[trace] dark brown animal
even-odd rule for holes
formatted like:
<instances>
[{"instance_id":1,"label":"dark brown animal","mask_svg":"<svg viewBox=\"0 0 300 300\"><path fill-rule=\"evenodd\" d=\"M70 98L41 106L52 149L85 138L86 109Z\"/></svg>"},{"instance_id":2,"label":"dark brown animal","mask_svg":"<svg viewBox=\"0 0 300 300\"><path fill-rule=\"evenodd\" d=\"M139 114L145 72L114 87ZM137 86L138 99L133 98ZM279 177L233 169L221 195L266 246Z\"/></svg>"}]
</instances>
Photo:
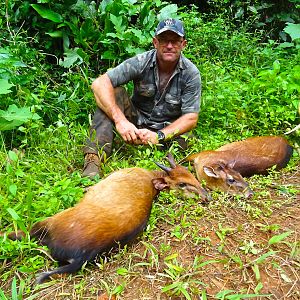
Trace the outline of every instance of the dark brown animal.
<instances>
[{"instance_id":1,"label":"dark brown animal","mask_svg":"<svg viewBox=\"0 0 300 300\"><path fill-rule=\"evenodd\" d=\"M217 151L205 151L191 155L184 159L182 162L188 161L192 161L196 172L197 177L200 182L205 180L205 187L211 190L216 190L226 192L232 194L242 194L246 197L251 197L253 193L248 184L238 172L233 169L234 161L230 161L230 156L224 156L224 153Z\"/></svg>"},{"instance_id":2,"label":"dark brown animal","mask_svg":"<svg viewBox=\"0 0 300 300\"><path fill-rule=\"evenodd\" d=\"M130 241L145 228L150 214L153 199L161 190L172 189L180 191L187 196L196 195L204 200L208 195L193 175L185 168L176 164L173 158L169 155L170 168L157 163L164 171L151 171L140 168L130 168L116 171L89 189L81 201L75 206L35 224L30 231L30 236L38 239L41 244L48 246L54 258L59 261L67 264L51 271L41 273L37 279L37 283L41 283L53 274L76 272L87 261L94 259L97 254L106 251L119 244L123 245ZM13 239L20 238L25 234L20 232L16 234L12 233L8 236Z\"/></svg>"},{"instance_id":3,"label":"dark brown animal","mask_svg":"<svg viewBox=\"0 0 300 300\"><path fill-rule=\"evenodd\" d=\"M261 137L252 137L244 140L227 144L217 149L217 151L222 151L222 153L230 153L231 157L231 161L234 161L234 170L238 171L243 176L248 177L257 174L268 174L269 169L276 165L276 170L279 170L285 167L288 163L292 155L293 151L292 147L285 138L277 136L263 136Z\"/></svg>"},{"instance_id":4,"label":"dark brown animal","mask_svg":"<svg viewBox=\"0 0 300 300\"><path fill-rule=\"evenodd\" d=\"M286 166L292 154L293 149L284 138L276 136L266 136L264 137L253 137L240 141L227 144L214 151L205 151L190 155L181 162L193 160L199 182L205 179L207 188L214 190L219 190L235 194L243 193L247 198L254 194L242 176L250 176L256 174L266 174L270 168L276 165L276 169L278 170Z\"/></svg>"}]
</instances>

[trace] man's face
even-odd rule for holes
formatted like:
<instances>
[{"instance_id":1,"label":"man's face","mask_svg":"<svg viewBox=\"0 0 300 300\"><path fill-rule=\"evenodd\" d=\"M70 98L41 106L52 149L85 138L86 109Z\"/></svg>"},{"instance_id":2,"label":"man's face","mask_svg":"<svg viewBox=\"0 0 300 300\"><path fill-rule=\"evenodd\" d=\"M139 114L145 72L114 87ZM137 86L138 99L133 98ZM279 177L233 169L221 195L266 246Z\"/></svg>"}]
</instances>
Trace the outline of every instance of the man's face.
<instances>
[{"instance_id":1,"label":"man's face","mask_svg":"<svg viewBox=\"0 0 300 300\"><path fill-rule=\"evenodd\" d=\"M166 31L153 38L153 42L154 46L157 50L157 56L159 61L162 62L175 62L179 59L181 51L185 47L186 43L186 40L182 37L171 31Z\"/></svg>"}]
</instances>

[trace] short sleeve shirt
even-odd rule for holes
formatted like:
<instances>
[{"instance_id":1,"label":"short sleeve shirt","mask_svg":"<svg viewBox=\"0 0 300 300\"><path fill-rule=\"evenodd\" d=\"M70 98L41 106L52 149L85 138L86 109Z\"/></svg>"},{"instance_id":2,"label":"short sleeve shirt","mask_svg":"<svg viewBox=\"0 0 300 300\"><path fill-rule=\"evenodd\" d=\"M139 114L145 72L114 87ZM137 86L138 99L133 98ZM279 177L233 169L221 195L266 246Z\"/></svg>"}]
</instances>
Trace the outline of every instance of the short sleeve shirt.
<instances>
[{"instance_id":1,"label":"short sleeve shirt","mask_svg":"<svg viewBox=\"0 0 300 300\"><path fill-rule=\"evenodd\" d=\"M112 83L113 87L119 86L133 80L134 88L132 99L132 103L137 111L138 117L138 125L144 125L158 130L163 128L177 119L181 116L188 113L198 113L200 109L201 85L201 80L200 73L196 66L189 60L181 54L180 58L175 70L168 83L163 91L159 91L159 82L156 58L156 49L140 54L126 60L122 63L114 68L106 72Z\"/></svg>"}]
</instances>

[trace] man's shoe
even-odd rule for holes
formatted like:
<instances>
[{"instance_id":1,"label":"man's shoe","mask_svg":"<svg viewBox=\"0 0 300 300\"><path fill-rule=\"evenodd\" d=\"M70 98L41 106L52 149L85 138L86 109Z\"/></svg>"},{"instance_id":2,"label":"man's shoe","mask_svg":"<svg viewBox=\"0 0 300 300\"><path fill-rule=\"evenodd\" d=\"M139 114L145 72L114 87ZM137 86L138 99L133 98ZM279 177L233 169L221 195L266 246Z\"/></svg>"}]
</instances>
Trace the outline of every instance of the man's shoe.
<instances>
[{"instance_id":1,"label":"man's shoe","mask_svg":"<svg viewBox=\"0 0 300 300\"><path fill-rule=\"evenodd\" d=\"M85 159L82 176L91 178L91 179L95 177L95 176L99 174L99 170L100 162L99 158L97 154L96 154L89 153L85 155Z\"/></svg>"}]
</instances>

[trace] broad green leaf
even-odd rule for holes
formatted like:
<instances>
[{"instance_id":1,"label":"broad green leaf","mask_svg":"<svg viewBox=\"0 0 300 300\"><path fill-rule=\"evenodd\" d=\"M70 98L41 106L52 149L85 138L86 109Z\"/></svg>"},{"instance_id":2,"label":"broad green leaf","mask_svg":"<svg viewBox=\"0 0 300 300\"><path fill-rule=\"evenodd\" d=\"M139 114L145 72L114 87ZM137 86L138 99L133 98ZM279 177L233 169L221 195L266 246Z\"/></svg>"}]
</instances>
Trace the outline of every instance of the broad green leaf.
<instances>
[{"instance_id":1,"label":"broad green leaf","mask_svg":"<svg viewBox=\"0 0 300 300\"><path fill-rule=\"evenodd\" d=\"M289 48L294 47L294 44L293 43L285 42L283 43L282 43L277 47L280 48Z\"/></svg>"},{"instance_id":2,"label":"broad green leaf","mask_svg":"<svg viewBox=\"0 0 300 300\"><path fill-rule=\"evenodd\" d=\"M148 1L144 3L140 12L140 18L142 23L144 23L144 20L149 18L149 16L151 12L150 8L152 4L152 1Z\"/></svg>"},{"instance_id":3,"label":"broad green leaf","mask_svg":"<svg viewBox=\"0 0 300 300\"><path fill-rule=\"evenodd\" d=\"M35 4L31 4L32 7L37 11L40 16L44 18L52 21L56 23L59 23L63 21L63 17L59 14L51 10L46 8L41 5Z\"/></svg>"},{"instance_id":4,"label":"broad green leaf","mask_svg":"<svg viewBox=\"0 0 300 300\"><path fill-rule=\"evenodd\" d=\"M110 59L108 60L112 59L111 60L115 59L115 55L113 51L109 50L105 51L101 54L101 59Z\"/></svg>"},{"instance_id":5,"label":"broad green leaf","mask_svg":"<svg viewBox=\"0 0 300 300\"><path fill-rule=\"evenodd\" d=\"M115 288L114 289L112 292L112 294L118 294L122 293L124 289L124 285L121 284L119 285Z\"/></svg>"},{"instance_id":6,"label":"broad green leaf","mask_svg":"<svg viewBox=\"0 0 300 300\"><path fill-rule=\"evenodd\" d=\"M2 290L0 290L0 299L5 300L9 300L9 298L7 298Z\"/></svg>"},{"instance_id":7,"label":"broad green leaf","mask_svg":"<svg viewBox=\"0 0 300 300\"><path fill-rule=\"evenodd\" d=\"M9 106L7 111L4 111L0 110L0 117L10 121L18 120L24 122L30 120L28 119L32 119L36 120L40 118L36 113L32 113L30 110L30 107L25 107L19 108L14 104L13 104Z\"/></svg>"},{"instance_id":8,"label":"broad green leaf","mask_svg":"<svg viewBox=\"0 0 300 300\"><path fill-rule=\"evenodd\" d=\"M258 258L255 260L253 261L258 264L264 262L266 258L275 254L276 253L278 252L276 251L270 251L262 255Z\"/></svg>"},{"instance_id":9,"label":"broad green leaf","mask_svg":"<svg viewBox=\"0 0 300 300\"><path fill-rule=\"evenodd\" d=\"M292 40L299 39L300 37L300 24L287 23L287 25L284 29L284 31L290 35Z\"/></svg>"},{"instance_id":10,"label":"broad green leaf","mask_svg":"<svg viewBox=\"0 0 300 300\"><path fill-rule=\"evenodd\" d=\"M276 59L273 63L273 69L276 73L277 74L280 70L280 62L277 60Z\"/></svg>"},{"instance_id":11,"label":"broad green leaf","mask_svg":"<svg viewBox=\"0 0 300 300\"><path fill-rule=\"evenodd\" d=\"M240 6L235 14L235 18L239 18L244 15L244 9L241 7Z\"/></svg>"},{"instance_id":12,"label":"broad green leaf","mask_svg":"<svg viewBox=\"0 0 300 300\"><path fill-rule=\"evenodd\" d=\"M18 161L18 157L16 153L13 151L9 150L8 155L8 156L11 161L16 161L14 162Z\"/></svg>"},{"instance_id":13,"label":"broad green leaf","mask_svg":"<svg viewBox=\"0 0 300 300\"><path fill-rule=\"evenodd\" d=\"M115 30L118 32L122 32L122 34L125 29L125 26L122 26L123 19L122 16L116 16L112 14L110 14L110 19L113 24L114 24Z\"/></svg>"},{"instance_id":14,"label":"broad green leaf","mask_svg":"<svg viewBox=\"0 0 300 300\"><path fill-rule=\"evenodd\" d=\"M14 86L14 85L9 83L8 80L4 79L0 79L0 94L7 94L13 91L10 90L10 88Z\"/></svg>"},{"instance_id":15,"label":"broad green leaf","mask_svg":"<svg viewBox=\"0 0 300 300\"><path fill-rule=\"evenodd\" d=\"M258 12L255 6L249 6L249 9L252 13L257 14Z\"/></svg>"},{"instance_id":16,"label":"broad green leaf","mask_svg":"<svg viewBox=\"0 0 300 300\"><path fill-rule=\"evenodd\" d=\"M128 270L125 268L120 268L116 271L118 275L124 276L128 274Z\"/></svg>"},{"instance_id":17,"label":"broad green leaf","mask_svg":"<svg viewBox=\"0 0 300 300\"><path fill-rule=\"evenodd\" d=\"M13 184L9 186L9 192L14 196L16 196L17 190L17 186L14 184Z\"/></svg>"},{"instance_id":18,"label":"broad green leaf","mask_svg":"<svg viewBox=\"0 0 300 300\"><path fill-rule=\"evenodd\" d=\"M16 221L20 219L19 215L17 214L15 210L11 208L7 208L8 213L11 215L12 219Z\"/></svg>"},{"instance_id":19,"label":"broad green leaf","mask_svg":"<svg viewBox=\"0 0 300 300\"><path fill-rule=\"evenodd\" d=\"M20 67L27 67L27 65L23 63L23 62L11 55L9 51L3 48L0 48L0 67L2 63L3 66L4 64L4 68L9 67L7 66ZM1 84L0 86L1 88Z\"/></svg>"},{"instance_id":20,"label":"broad green leaf","mask_svg":"<svg viewBox=\"0 0 300 300\"><path fill-rule=\"evenodd\" d=\"M7 208L8 213L10 214L13 220L23 232L26 232L27 230L25 226L20 217L15 210L11 208Z\"/></svg>"},{"instance_id":21,"label":"broad green leaf","mask_svg":"<svg viewBox=\"0 0 300 300\"><path fill-rule=\"evenodd\" d=\"M68 68L72 67L72 66L81 64L83 62L83 58L78 54L81 52L77 51L80 49L78 48L74 48L76 49L71 49L67 50L64 54L64 59L59 61L59 65L64 66L62 67Z\"/></svg>"},{"instance_id":22,"label":"broad green leaf","mask_svg":"<svg viewBox=\"0 0 300 300\"><path fill-rule=\"evenodd\" d=\"M18 300L17 284L16 279L14 276L11 286L11 290L12 289L11 293L12 297L12 300Z\"/></svg>"},{"instance_id":23,"label":"broad green leaf","mask_svg":"<svg viewBox=\"0 0 300 300\"><path fill-rule=\"evenodd\" d=\"M47 34L53 38L59 38L63 37L63 32L61 31L54 31L52 32L46 32L46 34Z\"/></svg>"},{"instance_id":24,"label":"broad green leaf","mask_svg":"<svg viewBox=\"0 0 300 300\"><path fill-rule=\"evenodd\" d=\"M100 11L103 13L105 13L105 12L107 5L108 5L114 1L112 0L102 0L99 6Z\"/></svg>"},{"instance_id":25,"label":"broad green leaf","mask_svg":"<svg viewBox=\"0 0 300 300\"><path fill-rule=\"evenodd\" d=\"M271 238L270 239L268 242L269 245L275 244L280 242L291 234L294 231L287 231L289 232L285 232L279 235L276 235Z\"/></svg>"},{"instance_id":26,"label":"broad green leaf","mask_svg":"<svg viewBox=\"0 0 300 300\"><path fill-rule=\"evenodd\" d=\"M131 31L134 35L134 36L138 38L139 42L143 41L144 39L144 34L141 30L137 29L131 29Z\"/></svg>"},{"instance_id":27,"label":"broad green leaf","mask_svg":"<svg viewBox=\"0 0 300 300\"><path fill-rule=\"evenodd\" d=\"M177 12L178 8L176 4L170 4L161 9L160 12L157 17L159 21L161 21L168 18L173 18L177 16Z\"/></svg>"},{"instance_id":28,"label":"broad green leaf","mask_svg":"<svg viewBox=\"0 0 300 300\"><path fill-rule=\"evenodd\" d=\"M31 112L29 107L18 108L17 106L13 104L14 105L10 105L7 111L0 110L0 131L9 130L13 129L17 127L30 120L35 120L40 119L39 115Z\"/></svg>"}]
</instances>

